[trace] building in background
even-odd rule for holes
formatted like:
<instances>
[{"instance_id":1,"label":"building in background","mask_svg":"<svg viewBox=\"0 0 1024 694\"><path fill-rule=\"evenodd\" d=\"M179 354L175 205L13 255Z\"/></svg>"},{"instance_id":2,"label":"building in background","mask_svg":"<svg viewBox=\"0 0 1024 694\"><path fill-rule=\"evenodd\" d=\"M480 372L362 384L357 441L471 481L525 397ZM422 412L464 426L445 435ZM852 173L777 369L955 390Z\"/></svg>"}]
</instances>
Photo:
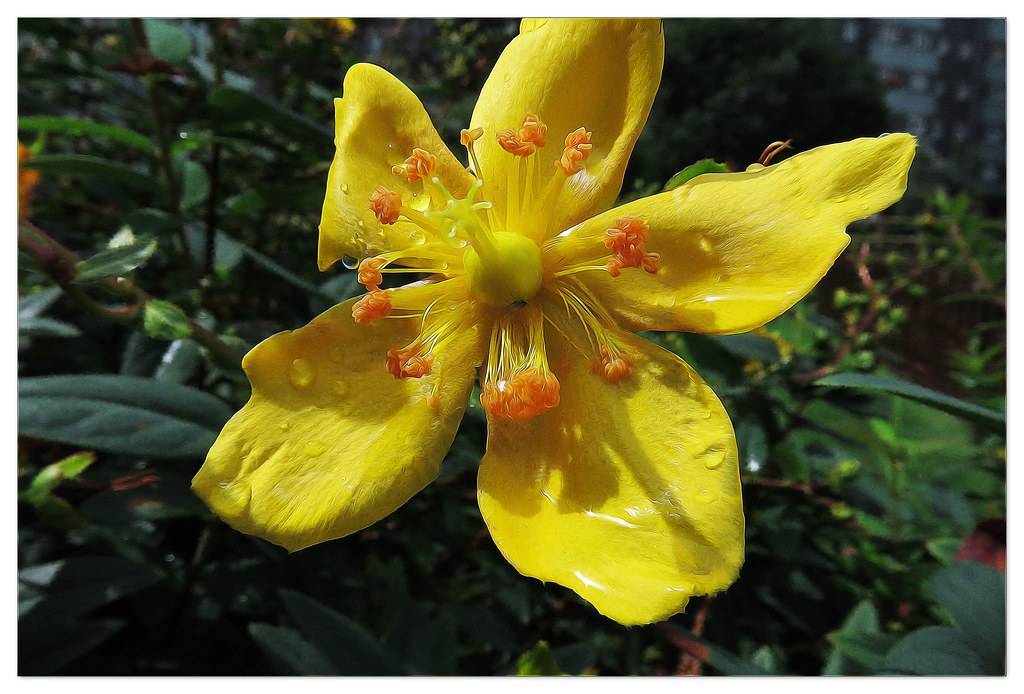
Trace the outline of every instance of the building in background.
<instances>
[{"instance_id":1,"label":"building in background","mask_svg":"<svg viewBox=\"0 0 1024 694\"><path fill-rule=\"evenodd\" d=\"M922 147L937 157L940 165L957 169L981 191L1005 195L1006 167L1006 25L1003 19L843 19L842 36L845 43L875 64L887 89L886 101L893 120L891 129L908 131L918 136Z\"/></svg>"}]
</instances>

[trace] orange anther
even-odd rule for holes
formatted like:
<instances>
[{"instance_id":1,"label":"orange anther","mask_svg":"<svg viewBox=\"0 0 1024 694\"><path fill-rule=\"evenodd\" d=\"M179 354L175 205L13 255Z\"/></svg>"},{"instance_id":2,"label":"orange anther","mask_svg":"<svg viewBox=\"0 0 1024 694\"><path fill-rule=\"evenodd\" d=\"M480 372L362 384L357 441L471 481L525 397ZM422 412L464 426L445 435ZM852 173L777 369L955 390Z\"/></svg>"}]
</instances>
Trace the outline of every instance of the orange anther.
<instances>
[{"instance_id":1,"label":"orange anther","mask_svg":"<svg viewBox=\"0 0 1024 694\"><path fill-rule=\"evenodd\" d=\"M387 259L382 257L366 258L360 263L357 278L359 283L363 285L371 292L378 291L382 280L382 275L381 270L387 263Z\"/></svg>"},{"instance_id":2,"label":"orange anther","mask_svg":"<svg viewBox=\"0 0 1024 694\"><path fill-rule=\"evenodd\" d=\"M460 141L462 145L468 147L482 136L484 131L483 128L475 128L473 129L462 129L460 133Z\"/></svg>"},{"instance_id":3,"label":"orange anther","mask_svg":"<svg viewBox=\"0 0 1024 694\"><path fill-rule=\"evenodd\" d=\"M369 207L374 214L379 223L387 225L394 224L400 216L402 203L402 199L400 194L383 186L378 186L369 197Z\"/></svg>"},{"instance_id":4,"label":"orange anther","mask_svg":"<svg viewBox=\"0 0 1024 694\"><path fill-rule=\"evenodd\" d=\"M489 414L515 421L524 421L558 405L560 400L560 385L556 377L549 371L531 368L520 372L510 379L486 383L481 394L481 404Z\"/></svg>"},{"instance_id":5,"label":"orange anther","mask_svg":"<svg viewBox=\"0 0 1024 694\"><path fill-rule=\"evenodd\" d=\"M601 375L608 381L614 384L629 376L632 372L632 360L627 356L617 350L602 346L592 362L592 368L593 372Z\"/></svg>"},{"instance_id":6,"label":"orange anther","mask_svg":"<svg viewBox=\"0 0 1024 694\"><path fill-rule=\"evenodd\" d=\"M536 146L534 143L522 141L514 131L510 130L505 130L497 134L496 137L499 144L504 150L516 156L525 157L529 156L536 151Z\"/></svg>"},{"instance_id":7,"label":"orange anther","mask_svg":"<svg viewBox=\"0 0 1024 694\"><path fill-rule=\"evenodd\" d=\"M409 377L419 378L430 373L434 358L429 352L423 355L424 343L417 343L402 349L389 349L387 353L386 364L388 371L397 379Z\"/></svg>"},{"instance_id":8,"label":"orange anther","mask_svg":"<svg viewBox=\"0 0 1024 694\"><path fill-rule=\"evenodd\" d=\"M357 323L366 324L387 316L391 313L392 307L386 291L372 291L361 298L353 305L352 312L353 318Z\"/></svg>"},{"instance_id":9,"label":"orange anther","mask_svg":"<svg viewBox=\"0 0 1024 694\"><path fill-rule=\"evenodd\" d=\"M565 136L565 147L561 156L555 163L566 175L572 175L582 170L580 163L588 158L593 147L591 141L592 133L587 131L583 126Z\"/></svg>"},{"instance_id":10,"label":"orange anther","mask_svg":"<svg viewBox=\"0 0 1024 694\"><path fill-rule=\"evenodd\" d=\"M403 164L391 167L394 174L405 176L407 181L412 182L423 179L429 179L433 174L436 168L437 161L437 157L429 152L420 148L414 148L412 154L405 160Z\"/></svg>"},{"instance_id":11,"label":"orange anther","mask_svg":"<svg viewBox=\"0 0 1024 694\"><path fill-rule=\"evenodd\" d=\"M610 274L614 277L618 277L622 268L639 267L652 274L657 272L660 262L660 256L655 253L647 253L645 249L649 226L644 220L634 217L627 217L616 220L614 226L607 230L605 242L606 247L612 250L613 256L606 266Z\"/></svg>"},{"instance_id":12,"label":"orange anther","mask_svg":"<svg viewBox=\"0 0 1024 694\"><path fill-rule=\"evenodd\" d=\"M544 123L540 121L538 116L528 112L525 117L524 122L518 133L518 137L521 141L531 143L539 147L544 147L548 128Z\"/></svg>"}]
</instances>

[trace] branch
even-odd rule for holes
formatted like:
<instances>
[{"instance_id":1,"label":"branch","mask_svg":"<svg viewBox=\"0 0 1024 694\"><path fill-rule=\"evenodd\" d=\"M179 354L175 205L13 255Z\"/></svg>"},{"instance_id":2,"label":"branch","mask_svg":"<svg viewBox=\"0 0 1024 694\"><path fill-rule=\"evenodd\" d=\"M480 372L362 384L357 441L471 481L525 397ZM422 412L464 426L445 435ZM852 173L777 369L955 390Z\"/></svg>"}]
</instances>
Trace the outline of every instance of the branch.
<instances>
[{"instance_id":1,"label":"branch","mask_svg":"<svg viewBox=\"0 0 1024 694\"><path fill-rule=\"evenodd\" d=\"M154 297L124 277L108 278L97 281L94 285L130 304L126 307L111 308L103 306L87 296L80 286L74 282L80 257L33 224L22 222L19 226L18 240L19 248L33 258L42 270L64 289L70 297L92 314L104 319L122 323L130 322L142 314L142 307ZM207 349L217 362L230 369L239 369L242 356L232 347L224 342L213 332L192 319L188 319L191 330L191 339Z\"/></svg>"}]
</instances>

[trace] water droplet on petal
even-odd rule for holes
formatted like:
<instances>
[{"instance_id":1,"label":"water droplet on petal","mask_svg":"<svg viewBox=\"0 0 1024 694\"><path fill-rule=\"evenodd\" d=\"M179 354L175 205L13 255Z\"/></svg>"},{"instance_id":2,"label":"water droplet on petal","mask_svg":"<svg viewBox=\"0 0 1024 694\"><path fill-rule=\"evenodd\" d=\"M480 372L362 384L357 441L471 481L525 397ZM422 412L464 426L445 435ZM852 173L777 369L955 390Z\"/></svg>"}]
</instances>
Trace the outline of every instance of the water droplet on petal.
<instances>
[{"instance_id":1,"label":"water droplet on petal","mask_svg":"<svg viewBox=\"0 0 1024 694\"><path fill-rule=\"evenodd\" d=\"M360 262L359 259L348 255L344 255L341 260L343 266L350 270L355 269L359 266Z\"/></svg>"},{"instance_id":2,"label":"water droplet on petal","mask_svg":"<svg viewBox=\"0 0 1024 694\"><path fill-rule=\"evenodd\" d=\"M342 380L336 380L333 385L332 390L335 395L341 396L346 394L348 390L347 386Z\"/></svg>"},{"instance_id":3,"label":"water droplet on petal","mask_svg":"<svg viewBox=\"0 0 1024 694\"><path fill-rule=\"evenodd\" d=\"M705 253L711 253L713 250L713 246L711 242L707 237L701 236L698 243L700 249Z\"/></svg>"},{"instance_id":4,"label":"water droplet on petal","mask_svg":"<svg viewBox=\"0 0 1024 694\"><path fill-rule=\"evenodd\" d=\"M712 470L717 468L722 465L726 456L726 452L724 447L716 446L711 446L697 456L707 469Z\"/></svg>"},{"instance_id":5,"label":"water droplet on petal","mask_svg":"<svg viewBox=\"0 0 1024 694\"><path fill-rule=\"evenodd\" d=\"M342 193L347 195L349 192L349 186L346 182L341 185L341 191Z\"/></svg>"},{"instance_id":6,"label":"water droplet on petal","mask_svg":"<svg viewBox=\"0 0 1024 694\"><path fill-rule=\"evenodd\" d=\"M283 431L287 431L289 430L291 426L290 422L286 421L283 421L279 426L280 430Z\"/></svg>"},{"instance_id":7,"label":"water droplet on petal","mask_svg":"<svg viewBox=\"0 0 1024 694\"><path fill-rule=\"evenodd\" d=\"M716 497L715 492L710 489L705 488L700 490L694 497L697 502L704 504L708 504L712 502Z\"/></svg>"},{"instance_id":8,"label":"water droplet on petal","mask_svg":"<svg viewBox=\"0 0 1024 694\"><path fill-rule=\"evenodd\" d=\"M304 388L310 386L314 381L316 377L316 369L314 365L310 360L303 358L297 358L291 364L288 375L290 381L295 387Z\"/></svg>"},{"instance_id":9,"label":"water droplet on petal","mask_svg":"<svg viewBox=\"0 0 1024 694\"><path fill-rule=\"evenodd\" d=\"M318 441L312 441L305 444L303 448L303 453L308 456L312 457L316 457L322 454L327 450L327 446L323 443Z\"/></svg>"}]
</instances>

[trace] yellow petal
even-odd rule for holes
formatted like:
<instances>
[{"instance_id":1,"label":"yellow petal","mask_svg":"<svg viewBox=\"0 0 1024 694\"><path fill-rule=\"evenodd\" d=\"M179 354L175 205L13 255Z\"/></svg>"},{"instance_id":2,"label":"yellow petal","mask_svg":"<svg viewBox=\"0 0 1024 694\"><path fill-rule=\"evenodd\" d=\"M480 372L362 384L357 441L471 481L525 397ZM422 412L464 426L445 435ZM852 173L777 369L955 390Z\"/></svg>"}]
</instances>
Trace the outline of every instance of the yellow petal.
<instances>
[{"instance_id":1,"label":"yellow petal","mask_svg":"<svg viewBox=\"0 0 1024 694\"><path fill-rule=\"evenodd\" d=\"M384 368L387 349L406 345L417 335L418 319L382 319L365 326L351 320L352 300L328 310L300 329L271 336L249 352L242 362L253 388L251 400L226 424L191 486L215 513L238 531L257 535L293 551L358 531L391 513L436 477L440 464L453 439L464 410L482 352L476 328L468 328L437 352L431 375L397 380ZM420 287L402 292L419 292L426 300L438 294L434 287Z\"/></svg>"},{"instance_id":2,"label":"yellow petal","mask_svg":"<svg viewBox=\"0 0 1024 694\"><path fill-rule=\"evenodd\" d=\"M505 49L484 85L472 117L472 127L483 127L485 134L476 144L488 195L500 220L505 218L510 171L521 159L506 152L495 141L498 131L521 128L526 112L535 113L548 126L547 145L529 159L537 158L537 191L552 177L566 178L553 164L562 154L565 136L581 126L592 132L593 148L583 171L565 183L558 197L534 208L514 231L541 238L560 231L612 205L621 187L627 160L647 118L660 81L664 52L664 41L659 20L553 19L522 21L521 32Z\"/></svg>"},{"instance_id":3,"label":"yellow petal","mask_svg":"<svg viewBox=\"0 0 1024 694\"><path fill-rule=\"evenodd\" d=\"M737 333L757 328L790 308L815 286L850 241L845 229L850 222L882 211L902 198L915 151L915 138L904 133L819 147L755 172L703 175L674 190L626 204L583 223L558 240L547 262L584 263L610 253L603 245L605 232L617 218L636 216L650 224L647 251L660 254L660 270L653 275L636 268L626 269L618 279L601 270L575 274L622 320L635 329L661 329L720 334Z\"/></svg>"},{"instance_id":4,"label":"yellow petal","mask_svg":"<svg viewBox=\"0 0 1024 694\"><path fill-rule=\"evenodd\" d=\"M674 355L626 332L617 335L638 357L632 375L615 385L592 373L588 362L555 330L549 342L551 362L561 383L561 402L555 409L522 423L490 418L487 451L478 474L478 497L482 515L498 548L520 573L571 588L607 616L623 624L641 624L661 620L683 609L691 596L720 592L734 581L743 559L744 528L736 446L731 423L719 400L694 371ZM573 341L587 340L577 332Z\"/></svg>"},{"instance_id":5,"label":"yellow petal","mask_svg":"<svg viewBox=\"0 0 1024 694\"><path fill-rule=\"evenodd\" d=\"M410 182L392 172L390 167L401 164L417 147L426 150L437 157L437 175L450 191L462 196L474 179L442 141L419 99L398 79L380 67L368 64L356 64L346 73L343 88L343 98L335 100L336 133L335 140L336 151L329 173L320 226L318 265L322 271L346 255L356 257L410 246L410 234L420 233L418 227L403 219L392 225L380 225L369 208L369 196L380 185L402 194L404 204L420 209L425 202L422 182Z\"/></svg>"}]
</instances>

